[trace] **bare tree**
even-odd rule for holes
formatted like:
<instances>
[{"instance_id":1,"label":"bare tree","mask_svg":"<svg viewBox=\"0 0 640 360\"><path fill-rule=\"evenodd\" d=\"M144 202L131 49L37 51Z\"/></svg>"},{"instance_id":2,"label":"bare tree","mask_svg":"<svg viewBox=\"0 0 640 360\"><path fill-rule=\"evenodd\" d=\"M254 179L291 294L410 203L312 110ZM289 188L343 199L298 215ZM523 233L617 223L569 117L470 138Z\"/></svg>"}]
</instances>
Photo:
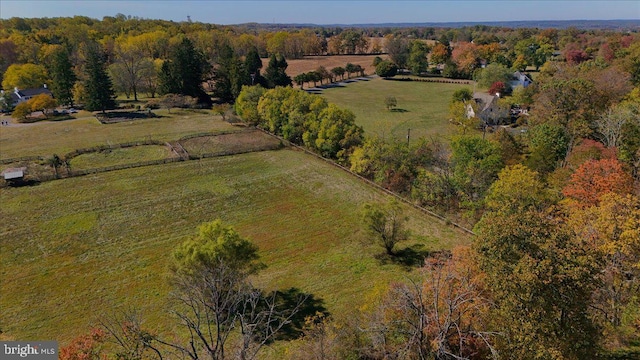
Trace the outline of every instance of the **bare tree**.
<instances>
[{"instance_id":1,"label":"bare tree","mask_svg":"<svg viewBox=\"0 0 640 360\"><path fill-rule=\"evenodd\" d=\"M373 313L371 324L365 331L372 333L373 352L394 353L400 358L435 359L464 359L487 358L498 359L498 354L492 345L498 333L485 331L489 302L483 295L482 286L470 265L456 259L432 259L426 262L420 281L410 280L405 283L394 284Z\"/></svg>"},{"instance_id":2,"label":"bare tree","mask_svg":"<svg viewBox=\"0 0 640 360\"><path fill-rule=\"evenodd\" d=\"M637 121L640 125L640 108L629 104L612 105L604 114L597 118L595 122L602 141L608 147L619 147L623 134L623 127L628 122Z\"/></svg>"},{"instance_id":3,"label":"bare tree","mask_svg":"<svg viewBox=\"0 0 640 360\"><path fill-rule=\"evenodd\" d=\"M115 344L118 349L115 354L116 358L120 360L137 360L155 358L161 360L164 358L162 353L157 345L154 345L155 335L143 329L142 324L142 314L138 311L133 309L104 316L99 320L100 325L107 335L109 335L109 340Z\"/></svg>"}]
</instances>

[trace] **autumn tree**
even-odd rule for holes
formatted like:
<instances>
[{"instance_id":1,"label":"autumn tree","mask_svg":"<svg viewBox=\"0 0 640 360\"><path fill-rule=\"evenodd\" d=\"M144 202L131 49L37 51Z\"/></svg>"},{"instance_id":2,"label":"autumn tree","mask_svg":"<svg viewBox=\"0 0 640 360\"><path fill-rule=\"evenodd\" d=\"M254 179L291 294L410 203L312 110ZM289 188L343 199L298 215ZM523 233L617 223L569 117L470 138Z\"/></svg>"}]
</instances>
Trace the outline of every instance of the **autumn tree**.
<instances>
[{"instance_id":1,"label":"autumn tree","mask_svg":"<svg viewBox=\"0 0 640 360\"><path fill-rule=\"evenodd\" d=\"M633 188L633 180L631 176L625 172L621 163L616 159L602 159L600 160L590 160L584 163L572 174L568 185L562 191L565 196L571 200L571 204L578 207L583 207L594 206L598 204L602 196L607 193L626 194L630 193Z\"/></svg>"},{"instance_id":2,"label":"autumn tree","mask_svg":"<svg viewBox=\"0 0 640 360\"><path fill-rule=\"evenodd\" d=\"M48 81L48 74L46 68L42 65L28 63L26 64L13 64L9 66L3 76L2 83L2 87L5 89L13 89L17 87L18 89L37 88L43 87Z\"/></svg>"},{"instance_id":3,"label":"autumn tree","mask_svg":"<svg viewBox=\"0 0 640 360\"><path fill-rule=\"evenodd\" d=\"M491 315L494 320L495 330L503 332L506 337L498 339L497 347L502 353L516 359L538 359L585 358L594 354L597 341L597 328L588 315L591 294L595 287L594 279L597 271L583 242L570 236L570 232L546 208L548 198L543 185L532 172L522 166L505 169L487 195L490 211L486 212L475 228L478 238L474 245L479 257L480 268L487 274L487 286L495 305Z\"/></svg>"},{"instance_id":4,"label":"autumn tree","mask_svg":"<svg viewBox=\"0 0 640 360\"><path fill-rule=\"evenodd\" d=\"M39 94L28 100L28 103L31 108L31 112L41 111L46 118L50 110L54 109L58 105L56 100L50 96L46 94Z\"/></svg>"},{"instance_id":5,"label":"autumn tree","mask_svg":"<svg viewBox=\"0 0 640 360\"><path fill-rule=\"evenodd\" d=\"M236 100L234 107L235 111L241 119L251 125L257 125L260 121L260 116L258 112L258 102L266 90L258 85L256 86L243 86L241 91Z\"/></svg>"},{"instance_id":6,"label":"autumn tree","mask_svg":"<svg viewBox=\"0 0 640 360\"><path fill-rule=\"evenodd\" d=\"M21 102L15 106L12 112L12 117L16 119L17 119L18 122L25 122L32 112L31 105L27 102Z\"/></svg>"},{"instance_id":7,"label":"autumn tree","mask_svg":"<svg viewBox=\"0 0 640 360\"><path fill-rule=\"evenodd\" d=\"M431 52L430 53L430 59L431 63L438 64L443 64L449 60L450 58L450 52L448 46L445 45L441 43L437 43L433 48Z\"/></svg>"},{"instance_id":8,"label":"autumn tree","mask_svg":"<svg viewBox=\"0 0 640 360\"><path fill-rule=\"evenodd\" d=\"M235 349L235 359L253 359L262 347L276 336L298 311L307 297L302 296L295 300L292 308L284 309L277 304L276 292L273 296L265 296L248 282L248 277L263 267L259 260L257 246L237 233L232 227L224 225L220 219L200 226L197 236L184 242L173 251L170 269L172 282L175 288L175 314L186 329L186 337L183 342L170 342L162 340L162 344L170 347L188 357L196 359L203 355L214 360L221 360L229 356L229 349ZM230 346L229 341L235 338L232 334L239 329L239 338L235 346Z\"/></svg>"},{"instance_id":9,"label":"autumn tree","mask_svg":"<svg viewBox=\"0 0 640 360\"><path fill-rule=\"evenodd\" d=\"M60 348L59 357L62 360L106 360L107 356L103 351L104 344L106 340L106 334L102 329L94 328L87 334L81 335L72 340L67 346Z\"/></svg>"},{"instance_id":10,"label":"autumn tree","mask_svg":"<svg viewBox=\"0 0 640 360\"><path fill-rule=\"evenodd\" d=\"M151 71L148 69L153 68L153 61L144 56L144 49L138 46L138 44L126 38L121 37L116 40L114 51L115 53L115 60L114 64L119 72L121 72L124 78L126 86L132 93L135 101L138 101L138 90L142 87L145 71Z\"/></svg>"},{"instance_id":11,"label":"autumn tree","mask_svg":"<svg viewBox=\"0 0 640 360\"><path fill-rule=\"evenodd\" d=\"M640 203L637 197L630 195L620 195L612 192L602 195L599 205L579 209L571 208L568 223L578 237L584 239L600 269L597 278L597 287L592 296L592 315L605 326L608 346L628 343L640 338L640 333L636 327L640 317L635 298L640 290L640 270L637 266L640 262Z\"/></svg>"},{"instance_id":12,"label":"autumn tree","mask_svg":"<svg viewBox=\"0 0 640 360\"><path fill-rule=\"evenodd\" d=\"M478 68L480 63L479 52L478 46L473 43L464 42L455 47L452 52L452 61L456 64L459 71L465 78L470 78L476 68Z\"/></svg>"},{"instance_id":13,"label":"autumn tree","mask_svg":"<svg viewBox=\"0 0 640 360\"><path fill-rule=\"evenodd\" d=\"M328 104L318 115L319 122L316 127L310 126L309 131L303 134L303 141L307 144L314 150L318 152L324 157L336 159L340 163L346 163L354 148L362 143L364 129L355 123L355 115L349 110L340 108L333 104Z\"/></svg>"},{"instance_id":14,"label":"autumn tree","mask_svg":"<svg viewBox=\"0 0 640 360\"><path fill-rule=\"evenodd\" d=\"M371 242L381 245L385 250L387 255L395 256L394 249L399 242L408 238L408 233L405 228L405 224L408 219L405 215L400 204L394 200L386 204L369 203L364 205L362 212L362 220L366 230L371 238Z\"/></svg>"}]
</instances>

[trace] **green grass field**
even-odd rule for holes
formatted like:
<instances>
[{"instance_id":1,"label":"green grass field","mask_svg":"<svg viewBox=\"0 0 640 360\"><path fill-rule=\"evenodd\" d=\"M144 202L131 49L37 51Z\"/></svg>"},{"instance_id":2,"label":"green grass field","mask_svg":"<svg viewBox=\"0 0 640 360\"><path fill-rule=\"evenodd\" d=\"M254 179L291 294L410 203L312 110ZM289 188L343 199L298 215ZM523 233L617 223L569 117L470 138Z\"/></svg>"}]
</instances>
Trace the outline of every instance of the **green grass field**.
<instances>
[{"instance_id":1,"label":"green grass field","mask_svg":"<svg viewBox=\"0 0 640 360\"><path fill-rule=\"evenodd\" d=\"M101 151L83 154L73 158L70 162L71 167L75 170L84 169L90 169L120 165L153 160L158 160L168 158L172 156L170 149L166 146L151 145L141 146L123 148L109 149Z\"/></svg>"},{"instance_id":2,"label":"green grass field","mask_svg":"<svg viewBox=\"0 0 640 360\"><path fill-rule=\"evenodd\" d=\"M142 309L151 329L165 332L173 321L167 313L166 302L170 289L165 278L168 257L173 248L195 232L199 224L219 218L259 245L263 262L269 267L255 278L256 285L270 290L294 287L322 299L327 309L337 318L349 314L375 285L402 279L407 269L397 264L381 264L375 257L383 249L366 243L359 222L358 210L364 202L385 201L387 197L354 177L304 153L285 149L116 171L42 183L38 186L0 189L2 207L0 287L1 329L5 338L26 339L57 339L63 343L86 330L99 314L118 308L136 306ZM470 241L468 236L411 208L407 208L413 236L401 244L400 248L422 243L427 250L447 248Z\"/></svg>"},{"instance_id":3,"label":"green grass field","mask_svg":"<svg viewBox=\"0 0 640 360\"><path fill-rule=\"evenodd\" d=\"M222 121L220 117L207 112L178 111L174 109L169 115L165 110L155 110L162 117L103 125L96 118L91 117L55 122L44 122L14 125L0 128L0 159L16 158L26 156L50 156L54 154L62 155L76 149L85 148L99 145L116 144L149 139L164 141L174 141L185 135L202 132L223 132L242 130Z\"/></svg>"},{"instance_id":4,"label":"green grass field","mask_svg":"<svg viewBox=\"0 0 640 360\"><path fill-rule=\"evenodd\" d=\"M366 81L351 82L344 87L329 88L322 91L322 95L330 102L354 112L356 116L356 123L362 126L367 134L388 138L392 137L405 140L409 128L412 140L422 137L447 137L456 131L455 127L448 122L448 104L454 91L466 87L470 89L469 85L384 80L376 77ZM395 111L388 111L385 106L385 100L386 96L394 96L397 100L397 106Z\"/></svg>"}]
</instances>

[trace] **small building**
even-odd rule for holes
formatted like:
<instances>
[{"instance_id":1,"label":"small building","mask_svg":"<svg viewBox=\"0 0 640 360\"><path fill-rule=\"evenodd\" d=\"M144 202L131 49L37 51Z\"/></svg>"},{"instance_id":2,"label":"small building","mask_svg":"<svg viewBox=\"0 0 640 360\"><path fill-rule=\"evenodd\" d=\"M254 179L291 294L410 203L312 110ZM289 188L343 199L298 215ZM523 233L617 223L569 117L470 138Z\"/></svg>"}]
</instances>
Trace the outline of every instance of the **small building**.
<instances>
[{"instance_id":1,"label":"small building","mask_svg":"<svg viewBox=\"0 0 640 360\"><path fill-rule=\"evenodd\" d=\"M18 183L23 181L26 169L26 167L22 167L20 168L8 168L2 171L0 174L4 179L6 182L11 183Z\"/></svg>"}]
</instances>

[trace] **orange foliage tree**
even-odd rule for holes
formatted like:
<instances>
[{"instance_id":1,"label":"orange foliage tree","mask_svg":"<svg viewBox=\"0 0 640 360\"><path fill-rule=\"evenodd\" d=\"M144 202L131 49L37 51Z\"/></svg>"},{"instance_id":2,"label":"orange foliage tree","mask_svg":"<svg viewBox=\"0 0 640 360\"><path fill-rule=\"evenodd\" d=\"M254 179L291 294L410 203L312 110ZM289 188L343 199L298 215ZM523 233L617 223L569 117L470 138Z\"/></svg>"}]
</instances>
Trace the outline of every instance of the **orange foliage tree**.
<instances>
[{"instance_id":1,"label":"orange foliage tree","mask_svg":"<svg viewBox=\"0 0 640 360\"><path fill-rule=\"evenodd\" d=\"M102 329L94 328L87 334L82 335L72 340L70 344L60 349L59 358L61 360L107 360L106 354L102 354L102 345L106 339L105 333Z\"/></svg>"},{"instance_id":2,"label":"orange foliage tree","mask_svg":"<svg viewBox=\"0 0 640 360\"><path fill-rule=\"evenodd\" d=\"M598 205L600 198L605 194L611 192L619 194L626 194L631 192L633 188L633 181L632 176L625 172L621 163L615 159L602 159L598 160L590 160L580 165L572 175L568 185L563 188L562 193L569 199L571 204L580 207L585 207Z\"/></svg>"}]
</instances>

